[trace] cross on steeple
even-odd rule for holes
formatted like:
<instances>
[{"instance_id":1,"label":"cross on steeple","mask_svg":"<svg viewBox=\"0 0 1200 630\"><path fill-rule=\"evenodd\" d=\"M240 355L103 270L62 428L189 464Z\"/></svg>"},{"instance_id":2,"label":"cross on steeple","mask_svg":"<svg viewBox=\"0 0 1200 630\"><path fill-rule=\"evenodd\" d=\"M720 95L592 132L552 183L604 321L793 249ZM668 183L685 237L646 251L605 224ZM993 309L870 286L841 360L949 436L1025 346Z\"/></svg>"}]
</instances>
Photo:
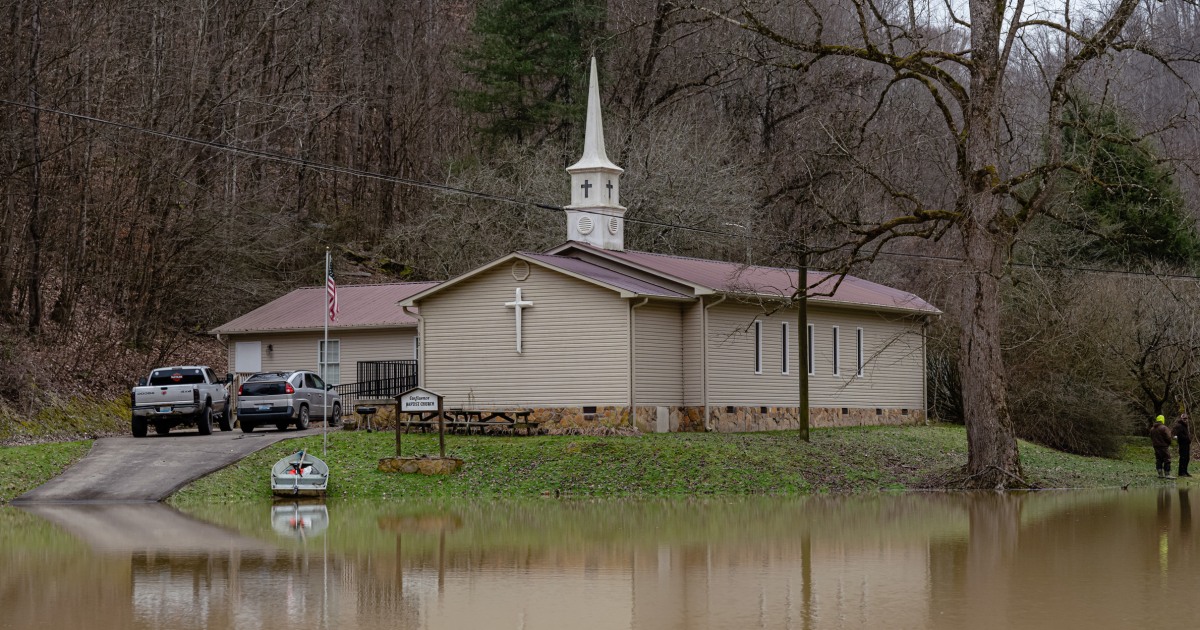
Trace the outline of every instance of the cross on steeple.
<instances>
[{"instance_id":1,"label":"cross on steeple","mask_svg":"<svg viewBox=\"0 0 1200 630\"><path fill-rule=\"evenodd\" d=\"M607 180L606 187L608 191L608 197L611 201L612 195L613 185L611 179Z\"/></svg>"},{"instance_id":2,"label":"cross on steeple","mask_svg":"<svg viewBox=\"0 0 1200 630\"><path fill-rule=\"evenodd\" d=\"M584 198L588 198L590 188L593 187L588 180L585 179L583 184L580 186L584 192ZM611 189L611 184L610 187Z\"/></svg>"}]
</instances>

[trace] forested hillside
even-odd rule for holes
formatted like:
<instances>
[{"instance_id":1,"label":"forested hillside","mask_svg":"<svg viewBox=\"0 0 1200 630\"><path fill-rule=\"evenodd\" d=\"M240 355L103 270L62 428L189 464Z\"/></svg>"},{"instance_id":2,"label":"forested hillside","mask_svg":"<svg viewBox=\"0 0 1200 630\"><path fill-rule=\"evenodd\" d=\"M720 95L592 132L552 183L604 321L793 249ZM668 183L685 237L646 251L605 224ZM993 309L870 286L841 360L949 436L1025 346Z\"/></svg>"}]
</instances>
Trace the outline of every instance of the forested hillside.
<instances>
[{"instance_id":1,"label":"forested hillside","mask_svg":"<svg viewBox=\"0 0 1200 630\"><path fill-rule=\"evenodd\" d=\"M972 331L995 305L1003 367L991 364L1018 432L1062 448L1111 453L1110 436L1191 403L1200 381L1197 271L1200 128L1196 126L1200 9L1186 2L1113 1L1097 6L1026 9L1018 22L984 24L988 3L832 1L685 4L660 0L484 0L115 2L0 0L0 355L0 402L22 416L69 396L119 397L137 373L158 362L224 362L207 330L299 286L320 284L326 246L342 284L447 278L512 250L541 250L565 239L564 217L552 209L570 199L565 168L579 157L587 59L598 57L609 155L623 169L629 248L793 267L806 251L814 267L848 272L917 292L947 313L931 330L931 397L941 418L963 419L962 366L977 366L962 339L990 341ZM986 382L967 379L967 409ZM993 287L963 288L967 276L994 280Z\"/></svg>"}]
</instances>

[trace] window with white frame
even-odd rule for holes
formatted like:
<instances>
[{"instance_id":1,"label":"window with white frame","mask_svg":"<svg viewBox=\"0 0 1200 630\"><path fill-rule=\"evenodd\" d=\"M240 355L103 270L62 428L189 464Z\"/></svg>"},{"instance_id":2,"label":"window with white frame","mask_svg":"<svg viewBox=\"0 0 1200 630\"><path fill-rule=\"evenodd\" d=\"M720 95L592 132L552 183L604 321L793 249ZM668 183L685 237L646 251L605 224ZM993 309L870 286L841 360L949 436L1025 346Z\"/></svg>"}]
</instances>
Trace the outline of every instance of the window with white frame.
<instances>
[{"instance_id":1,"label":"window with white frame","mask_svg":"<svg viewBox=\"0 0 1200 630\"><path fill-rule=\"evenodd\" d=\"M856 330L856 344L857 342L856 353L857 357L856 362L857 367L856 372L857 377L864 377L864 333L863 328L859 327Z\"/></svg>"},{"instance_id":2,"label":"window with white frame","mask_svg":"<svg viewBox=\"0 0 1200 630\"><path fill-rule=\"evenodd\" d=\"M756 320L754 323L754 341L755 347L754 370L755 374L762 374L762 321Z\"/></svg>"},{"instance_id":3,"label":"window with white frame","mask_svg":"<svg viewBox=\"0 0 1200 630\"><path fill-rule=\"evenodd\" d=\"M814 325L810 324L807 327L807 353L807 367L808 375L812 376L815 375L815 352L814 348L815 336L815 329Z\"/></svg>"},{"instance_id":4,"label":"window with white frame","mask_svg":"<svg viewBox=\"0 0 1200 630\"><path fill-rule=\"evenodd\" d=\"M786 322L781 322L781 374L786 375L790 374L790 353L788 332L789 330L789 324Z\"/></svg>"},{"instance_id":5,"label":"window with white frame","mask_svg":"<svg viewBox=\"0 0 1200 630\"><path fill-rule=\"evenodd\" d=\"M833 326L832 329L832 374L836 376L840 375L840 326Z\"/></svg>"},{"instance_id":6,"label":"window with white frame","mask_svg":"<svg viewBox=\"0 0 1200 630\"><path fill-rule=\"evenodd\" d=\"M323 380L327 383L335 385L340 384L340 340L332 339L328 341L328 347L327 349L324 340L318 340L318 371Z\"/></svg>"}]
</instances>

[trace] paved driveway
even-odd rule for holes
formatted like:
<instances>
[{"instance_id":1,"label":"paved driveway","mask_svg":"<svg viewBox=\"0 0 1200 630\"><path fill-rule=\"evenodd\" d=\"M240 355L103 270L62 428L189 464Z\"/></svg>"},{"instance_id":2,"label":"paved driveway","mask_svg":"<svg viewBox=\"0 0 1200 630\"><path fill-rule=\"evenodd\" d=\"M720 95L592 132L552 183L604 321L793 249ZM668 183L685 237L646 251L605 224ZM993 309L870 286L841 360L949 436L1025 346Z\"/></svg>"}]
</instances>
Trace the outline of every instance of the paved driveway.
<instances>
[{"instance_id":1,"label":"paved driveway","mask_svg":"<svg viewBox=\"0 0 1200 630\"><path fill-rule=\"evenodd\" d=\"M16 498L13 503L99 502L116 503L159 502L187 483L227 466L258 450L282 440L317 434L322 430L319 424L304 431L263 429L248 434L237 430L204 436L194 431L174 431L168 436L151 435L145 438L115 437L98 439L84 458L47 483ZM263 470L263 480L265 484L269 471Z\"/></svg>"}]
</instances>

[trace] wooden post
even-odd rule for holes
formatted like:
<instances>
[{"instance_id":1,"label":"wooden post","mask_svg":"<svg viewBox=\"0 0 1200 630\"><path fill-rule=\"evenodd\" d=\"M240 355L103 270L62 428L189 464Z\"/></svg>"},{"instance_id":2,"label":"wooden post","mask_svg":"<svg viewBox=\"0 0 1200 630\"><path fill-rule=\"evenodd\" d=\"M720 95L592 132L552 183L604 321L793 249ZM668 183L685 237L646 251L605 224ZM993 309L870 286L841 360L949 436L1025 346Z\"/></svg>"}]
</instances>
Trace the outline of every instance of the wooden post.
<instances>
[{"instance_id":1,"label":"wooden post","mask_svg":"<svg viewBox=\"0 0 1200 630\"><path fill-rule=\"evenodd\" d=\"M437 407L439 431L439 455L443 460L445 457L444 430L444 422L443 399L440 395L437 398Z\"/></svg>"},{"instance_id":2,"label":"wooden post","mask_svg":"<svg viewBox=\"0 0 1200 630\"><path fill-rule=\"evenodd\" d=\"M396 401L396 457L400 457L400 417L401 411L400 396L396 396L397 400Z\"/></svg>"}]
</instances>

